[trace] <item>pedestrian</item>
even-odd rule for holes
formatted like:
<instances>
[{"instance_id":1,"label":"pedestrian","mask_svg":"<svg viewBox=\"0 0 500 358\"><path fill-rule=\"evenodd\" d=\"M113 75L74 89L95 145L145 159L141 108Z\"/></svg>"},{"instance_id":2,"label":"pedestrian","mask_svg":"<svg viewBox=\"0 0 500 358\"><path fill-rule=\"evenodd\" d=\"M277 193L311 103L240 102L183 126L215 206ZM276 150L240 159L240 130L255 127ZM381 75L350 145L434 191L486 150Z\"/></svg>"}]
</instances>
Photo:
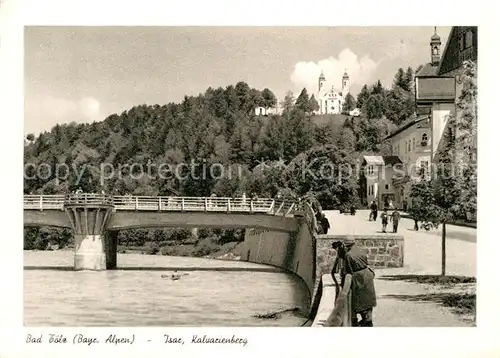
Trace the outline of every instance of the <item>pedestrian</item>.
<instances>
[{"instance_id":1,"label":"pedestrian","mask_svg":"<svg viewBox=\"0 0 500 358\"><path fill-rule=\"evenodd\" d=\"M369 267L367 255L356 245L354 239L348 238L342 242L336 241L331 245L337 252L339 256L343 261L342 270L342 285L344 284L346 274L352 275L351 291L352 295L352 326L373 327L373 316L372 318L373 308L377 306L376 293L374 283L375 272ZM358 313L361 317L361 321L358 321Z\"/></svg>"},{"instance_id":2,"label":"pedestrian","mask_svg":"<svg viewBox=\"0 0 500 358\"><path fill-rule=\"evenodd\" d=\"M370 207L371 211L371 216L373 219L373 221L376 221L378 213L378 207L374 200L372 203Z\"/></svg>"},{"instance_id":3,"label":"pedestrian","mask_svg":"<svg viewBox=\"0 0 500 358\"><path fill-rule=\"evenodd\" d=\"M391 215L391 220L393 224L393 232L396 233L397 233L399 221L400 219L400 212L395 208Z\"/></svg>"},{"instance_id":4,"label":"pedestrian","mask_svg":"<svg viewBox=\"0 0 500 358\"><path fill-rule=\"evenodd\" d=\"M384 208L384 209L381 215L382 225L382 232L385 233L386 233L386 229L388 224L388 217L387 208Z\"/></svg>"},{"instance_id":5,"label":"pedestrian","mask_svg":"<svg viewBox=\"0 0 500 358\"><path fill-rule=\"evenodd\" d=\"M330 227L330 225L329 221L324 213L322 213L321 216L321 225L323 233L323 234L327 234Z\"/></svg>"},{"instance_id":6,"label":"pedestrian","mask_svg":"<svg viewBox=\"0 0 500 358\"><path fill-rule=\"evenodd\" d=\"M416 219L414 219L414 230L417 231L419 230L418 224L418 220Z\"/></svg>"}]
</instances>

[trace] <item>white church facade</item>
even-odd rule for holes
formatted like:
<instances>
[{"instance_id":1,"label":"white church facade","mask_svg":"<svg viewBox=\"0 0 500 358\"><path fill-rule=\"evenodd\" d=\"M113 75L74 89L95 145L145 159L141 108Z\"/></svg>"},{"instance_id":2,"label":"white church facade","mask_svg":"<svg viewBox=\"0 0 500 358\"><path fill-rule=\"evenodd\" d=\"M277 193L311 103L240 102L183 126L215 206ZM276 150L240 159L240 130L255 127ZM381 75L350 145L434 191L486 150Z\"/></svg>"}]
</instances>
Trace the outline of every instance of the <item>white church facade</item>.
<instances>
[{"instance_id":1,"label":"white church facade","mask_svg":"<svg viewBox=\"0 0 500 358\"><path fill-rule=\"evenodd\" d=\"M316 95L317 103L318 101L319 109L314 113L319 114L340 114L346 97L349 92L349 88L350 80L347 72L344 72L342 79L342 85L341 92L336 91L333 85L329 88L327 88L326 79L322 71L318 80L318 91Z\"/></svg>"}]
</instances>

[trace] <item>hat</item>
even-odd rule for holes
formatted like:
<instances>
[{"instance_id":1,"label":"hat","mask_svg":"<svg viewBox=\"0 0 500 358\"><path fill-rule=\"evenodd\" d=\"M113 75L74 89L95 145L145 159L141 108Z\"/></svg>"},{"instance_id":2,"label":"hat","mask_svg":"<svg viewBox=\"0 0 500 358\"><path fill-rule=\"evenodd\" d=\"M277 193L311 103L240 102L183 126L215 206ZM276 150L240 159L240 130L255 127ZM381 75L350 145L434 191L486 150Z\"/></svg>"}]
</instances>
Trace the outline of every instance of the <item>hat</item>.
<instances>
[{"instance_id":1,"label":"hat","mask_svg":"<svg viewBox=\"0 0 500 358\"><path fill-rule=\"evenodd\" d=\"M355 239L351 237L346 237L343 241L345 246L351 246L355 244Z\"/></svg>"}]
</instances>

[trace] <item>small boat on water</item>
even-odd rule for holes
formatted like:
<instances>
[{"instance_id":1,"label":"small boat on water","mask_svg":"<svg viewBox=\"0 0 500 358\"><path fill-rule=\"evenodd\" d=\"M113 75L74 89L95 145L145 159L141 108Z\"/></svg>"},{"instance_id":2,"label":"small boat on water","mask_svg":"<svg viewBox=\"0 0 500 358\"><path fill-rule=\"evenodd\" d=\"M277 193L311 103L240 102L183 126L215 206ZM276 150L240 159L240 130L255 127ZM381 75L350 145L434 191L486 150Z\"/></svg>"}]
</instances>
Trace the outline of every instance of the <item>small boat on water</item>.
<instances>
[{"instance_id":1,"label":"small boat on water","mask_svg":"<svg viewBox=\"0 0 500 358\"><path fill-rule=\"evenodd\" d=\"M161 278L169 278L170 276L170 279L176 281L174 280L179 280L183 274L177 272L177 271L173 271L175 272L171 274L173 275L168 276L170 275L161 275Z\"/></svg>"}]
</instances>

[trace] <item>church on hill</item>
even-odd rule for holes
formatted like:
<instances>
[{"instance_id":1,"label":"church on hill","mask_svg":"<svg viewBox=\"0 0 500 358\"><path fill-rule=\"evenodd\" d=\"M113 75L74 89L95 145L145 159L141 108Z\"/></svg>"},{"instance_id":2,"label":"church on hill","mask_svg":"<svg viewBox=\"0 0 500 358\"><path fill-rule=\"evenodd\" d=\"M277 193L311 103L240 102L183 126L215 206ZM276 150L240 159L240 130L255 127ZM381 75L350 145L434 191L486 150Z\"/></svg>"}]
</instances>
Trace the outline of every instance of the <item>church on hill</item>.
<instances>
[{"instance_id":1,"label":"church on hill","mask_svg":"<svg viewBox=\"0 0 500 358\"><path fill-rule=\"evenodd\" d=\"M327 88L326 79L322 71L319 77L318 82L318 91L315 97L316 97L320 109L315 112L317 114L340 114L346 97L349 92L349 88L350 80L348 75L346 71L344 73L342 79L342 85L341 92L336 91L333 85L329 88Z\"/></svg>"}]
</instances>

